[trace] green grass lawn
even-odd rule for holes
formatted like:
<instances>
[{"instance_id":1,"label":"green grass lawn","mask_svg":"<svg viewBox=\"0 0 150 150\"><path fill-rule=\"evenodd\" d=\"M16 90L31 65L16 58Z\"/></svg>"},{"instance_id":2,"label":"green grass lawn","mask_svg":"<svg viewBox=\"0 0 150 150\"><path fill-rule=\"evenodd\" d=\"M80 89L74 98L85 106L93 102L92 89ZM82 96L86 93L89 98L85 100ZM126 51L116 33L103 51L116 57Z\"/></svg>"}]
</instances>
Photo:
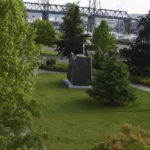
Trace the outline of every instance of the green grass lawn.
<instances>
[{"instance_id":1,"label":"green grass lawn","mask_svg":"<svg viewBox=\"0 0 150 150\"><path fill-rule=\"evenodd\" d=\"M89 150L89 148L95 145L102 138L107 135L118 133L122 124L127 123L134 125L138 125L147 130L150 129L150 93L139 90L136 89L136 94L138 98L134 105L126 107L111 107L97 106L93 104L91 99L85 92L85 90L68 89L61 81L67 77L63 74L40 74L35 89L34 96L37 100L41 101L46 104L43 107L43 113L40 118L35 120L35 129L40 132L41 131L45 131L49 136L49 140L45 141L46 146L50 148L50 150Z\"/></svg>"},{"instance_id":2,"label":"green grass lawn","mask_svg":"<svg viewBox=\"0 0 150 150\"><path fill-rule=\"evenodd\" d=\"M41 51L41 55L48 56L57 56L58 54L59 53L54 51L42 49Z\"/></svg>"}]
</instances>

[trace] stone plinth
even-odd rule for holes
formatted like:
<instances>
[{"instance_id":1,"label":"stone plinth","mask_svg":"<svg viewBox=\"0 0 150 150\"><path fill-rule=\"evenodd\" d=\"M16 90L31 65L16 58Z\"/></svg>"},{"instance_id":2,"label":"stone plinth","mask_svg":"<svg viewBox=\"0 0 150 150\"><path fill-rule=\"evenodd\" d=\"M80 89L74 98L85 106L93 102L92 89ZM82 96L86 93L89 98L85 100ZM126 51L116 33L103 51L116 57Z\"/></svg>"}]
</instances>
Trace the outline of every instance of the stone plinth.
<instances>
[{"instance_id":1,"label":"stone plinth","mask_svg":"<svg viewBox=\"0 0 150 150\"><path fill-rule=\"evenodd\" d=\"M92 75L91 71L92 67L92 64L91 59L83 55L77 55L75 56L72 54L69 61L68 73L67 74L68 80L73 84L71 85L87 86L89 85L89 81L91 81Z\"/></svg>"},{"instance_id":2,"label":"stone plinth","mask_svg":"<svg viewBox=\"0 0 150 150\"><path fill-rule=\"evenodd\" d=\"M69 88L72 89L91 89L93 87L89 85L90 86L84 86L74 85L67 79L65 79L61 81Z\"/></svg>"}]
</instances>

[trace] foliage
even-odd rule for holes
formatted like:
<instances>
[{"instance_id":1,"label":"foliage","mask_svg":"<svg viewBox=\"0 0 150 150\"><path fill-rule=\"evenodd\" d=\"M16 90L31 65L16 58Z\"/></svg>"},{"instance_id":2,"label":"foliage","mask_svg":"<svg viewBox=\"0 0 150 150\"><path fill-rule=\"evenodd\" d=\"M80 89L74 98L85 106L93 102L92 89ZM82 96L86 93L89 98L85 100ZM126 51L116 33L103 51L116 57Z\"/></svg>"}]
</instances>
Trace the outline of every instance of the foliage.
<instances>
[{"instance_id":1,"label":"foliage","mask_svg":"<svg viewBox=\"0 0 150 150\"><path fill-rule=\"evenodd\" d=\"M25 130L27 126L30 127L32 126L32 116L38 115L38 103L30 96L34 82L35 77L34 72L37 67L38 67L39 63L37 57L39 57L40 51L34 43L34 39L35 35L33 30L28 23L27 19L27 15L25 12L25 8L21 0L1 0L0 3L0 149L4 150L8 150L24 149L24 145L31 149L37 147L38 144L39 146L38 150L42 149L40 142L39 143L40 138L36 137L33 131L29 134L23 136L22 134ZM29 145L28 140L31 140Z\"/></svg>"},{"instance_id":2,"label":"foliage","mask_svg":"<svg viewBox=\"0 0 150 150\"><path fill-rule=\"evenodd\" d=\"M140 84L142 84L146 86L150 86L150 79L142 79L141 81L140 79Z\"/></svg>"},{"instance_id":3,"label":"foliage","mask_svg":"<svg viewBox=\"0 0 150 150\"><path fill-rule=\"evenodd\" d=\"M141 84L146 86L150 86L150 78L148 77L143 77L134 75L130 75L130 80L132 83Z\"/></svg>"},{"instance_id":4,"label":"foliage","mask_svg":"<svg viewBox=\"0 0 150 150\"><path fill-rule=\"evenodd\" d=\"M62 34L59 41L57 43L57 49L58 51L61 55L69 57L71 52L73 52L75 54L79 54L83 53L83 44L86 40L87 35L84 35L84 29L82 25L83 24L83 20L81 18L82 15L81 14L78 6L77 5L73 3L68 9L66 14L63 19L64 22L62 23L60 27L60 32L61 30Z\"/></svg>"},{"instance_id":5,"label":"foliage","mask_svg":"<svg viewBox=\"0 0 150 150\"><path fill-rule=\"evenodd\" d=\"M109 136L104 139L104 140L100 142L93 148L90 150L150 150L150 131L146 131L142 129L139 127L134 127L128 124L124 124L126 125L123 125L121 131L122 133L118 135Z\"/></svg>"},{"instance_id":6,"label":"foliage","mask_svg":"<svg viewBox=\"0 0 150 150\"><path fill-rule=\"evenodd\" d=\"M42 64L40 67L40 69L51 71L56 71L63 72L67 72L68 68L68 64L62 63L57 63L53 64L47 65Z\"/></svg>"},{"instance_id":7,"label":"foliage","mask_svg":"<svg viewBox=\"0 0 150 150\"><path fill-rule=\"evenodd\" d=\"M133 83L140 84L140 80L143 79L143 78L139 76L133 75L130 74L129 80Z\"/></svg>"},{"instance_id":8,"label":"foliage","mask_svg":"<svg viewBox=\"0 0 150 150\"><path fill-rule=\"evenodd\" d=\"M118 101L122 102L126 101L131 102L135 100L135 96L134 93L130 87L130 83L128 79L129 78L129 74L127 66L123 63L121 62L117 62L116 58L114 57L109 57L103 66L103 68L94 75L94 78L91 84L93 88L87 91L92 98L93 96L96 100L103 101L117 102Z\"/></svg>"},{"instance_id":9,"label":"foliage","mask_svg":"<svg viewBox=\"0 0 150 150\"><path fill-rule=\"evenodd\" d=\"M48 46L52 46L56 40L55 31L54 27L49 21L37 19L37 20L33 22L32 26L36 29L36 33L37 35L35 39L36 43L41 44L47 45Z\"/></svg>"},{"instance_id":10,"label":"foliage","mask_svg":"<svg viewBox=\"0 0 150 150\"><path fill-rule=\"evenodd\" d=\"M54 58L50 58L46 60L46 65L54 65L56 63L56 59Z\"/></svg>"},{"instance_id":11,"label":"foliage","mask_svg":"<svg viewBox=\"0 0 150 150\"><path fill-rule=\"evenodd\" d=\"M123 49L121 53L122 56L127 59L127 63L131 69L132 72L131 72L132 74L144 76L145 75L150 75L150 42L150 14L147 15L142 17L139 21L138 26L139 30L139 34L135 44L134 44L128 49ZM132 69L133 67L134 69L133 71Z\"/></svg>"},{"instance_id":12,"label":"foliage","mask_svg":"<svg viewBox=\"0 0 150 150\"><path fill-rule=\"evenodd\" d=\"M102 20L100 24L97 28L95 28L93 35L92 42L94 46L95 52L93 63L94 68L97 69L101 69L102 65L103 67L104 62L108 56L108 55L112 55L116 53L116 47L117 49L115 39L110 33L110 30L106 20Z\"/></svg>"}]
</instances>

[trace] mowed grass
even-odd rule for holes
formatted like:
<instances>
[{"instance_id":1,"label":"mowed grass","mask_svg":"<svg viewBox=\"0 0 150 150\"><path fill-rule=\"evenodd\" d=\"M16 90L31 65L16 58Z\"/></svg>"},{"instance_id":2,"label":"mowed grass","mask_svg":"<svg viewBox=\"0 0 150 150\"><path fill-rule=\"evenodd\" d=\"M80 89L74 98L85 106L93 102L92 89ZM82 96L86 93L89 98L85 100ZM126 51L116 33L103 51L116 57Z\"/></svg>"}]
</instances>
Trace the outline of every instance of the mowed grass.
<instances>
[{"instance_id":1,"label":"mowed grass","mask_svg":"<svg viewBox=\"0 0 150 150\"><path fill-rule=\"evenodd\" d=\"M93 103L91 98L86 94L85 90L69 89L62 83L62 79L66 79L66 75L62 74L40 74L37 83L35 87L34 97L45 104L43 107L43 113L40 118L35 120L35 129L40 132L45 131L49 136L49 140L43 141L50 150L88 150L96 144L96 143L107 135L119 133L121 125L125 123L129 123L133 125L138 125L147 130L150 130L150 93L135 89L138 100L132 106L124 107L97 106Z\"/></svg>"},{"instance_id":2,"label":"mowed grass","mask_svg":"<svg viewBox=\"0 0 150 150\"><path fill-rule=\"evenodd\" d=\"M42 49L41 51L41 55L48 56L57 56L58 54L59 53L54 51Z\"/></svg>"}]
</instances>

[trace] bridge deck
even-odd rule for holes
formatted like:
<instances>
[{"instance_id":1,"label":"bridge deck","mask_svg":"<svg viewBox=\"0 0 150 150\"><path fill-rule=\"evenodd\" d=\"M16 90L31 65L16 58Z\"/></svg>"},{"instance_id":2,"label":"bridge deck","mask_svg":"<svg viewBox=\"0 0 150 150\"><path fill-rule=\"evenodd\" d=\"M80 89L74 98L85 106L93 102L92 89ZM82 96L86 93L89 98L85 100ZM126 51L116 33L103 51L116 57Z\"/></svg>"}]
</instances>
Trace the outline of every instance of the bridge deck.
<instances>
[{"instance_id":1,"label":"bridge deck","mask_svg":"<svg viewBox=\"0 0 150 150\"><path fill-rule=\"evenodd\" d=\"M102 18L116 19L129 20L130 18L127 12L125 11L114 10L102 9L97 9L85 7L79 7L81 12L84 16L92 16ZM39 12L43 13L43 12L55 14L66 14L67 10L69 6L64 5L48 4L34 3L28 2L24 2L25 6L27 11L32 12Z\"/></svg>"}]
</instances>

